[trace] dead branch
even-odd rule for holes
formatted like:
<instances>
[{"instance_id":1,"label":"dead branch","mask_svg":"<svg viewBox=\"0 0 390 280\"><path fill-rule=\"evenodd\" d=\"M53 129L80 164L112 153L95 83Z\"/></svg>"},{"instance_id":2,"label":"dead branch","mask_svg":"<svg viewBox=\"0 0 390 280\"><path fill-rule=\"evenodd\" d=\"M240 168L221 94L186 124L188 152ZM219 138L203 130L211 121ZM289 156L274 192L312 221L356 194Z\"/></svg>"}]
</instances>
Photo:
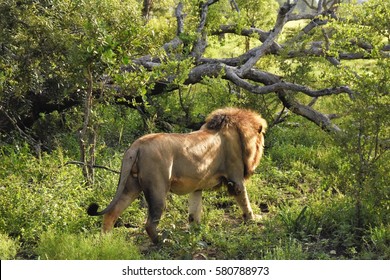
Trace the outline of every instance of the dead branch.
<instances>
[{"instance_id":1,"label":"dead branch","mask_svg":"<svg viewBox=\"0 0 390 280\"><path fill-rule=\"evenodd\" d=\"M268 36L268 37L261 46L256 48L254 52L254 55L249 58L240 68L237 74L241 77L245 75L257 62L266 52L270 47L281 32L286 22L288 16L293 10L297 2L291 3L286 3L280 8L275 25L273 29Z\"/></svg>"},{"instance_id":2,"label":"dead branch","mask_svg":"<svg viewBox=\"0 0 390 280\"><path fill-rule=\"evenodd\" d=\"M243 79L239 77L237 68L226 66L226 77L232 82L242 88L246 90L255 94L267 94L273 92L277 92L280 90L287 90L297 92L301 92L309 96L314 97L318 97L325 96L334 95L342 93L347 93L351 95L354 93L346 86L339 87L329 88L318 90L314 90L304 86L288 82L283 81L279 81L269 85L261 86L250 83Z\"/></svg>"},{"instance_id":3,"label":"dead branch","mask_svg":"<svg viewBox=\"0 0 390 280\"><path fill-rule=\"evenodd\" d=\"M197 39L193 46L192 50L190 55L195 58L195 61L198 61L203 55L205 51L207 44L207 35L205 31L204 33L204 29L206 25L206 23L208 12L209 7L219 1L220 0L208 0L206 3L200 2L200 21L197 30Z\"/></svg>"},{"instance_id":4,"label":"dead branch","mask_svg":"<svg viewBox=\"0 0 390 280\"><path fill-rule=\"evenodd\" d=\"M90 165L80 161L67 161L63 166L59 166L62 167L73 164L76 165L87 166L89 168L97 168L104 169L117 174L120 174L120 171L114 170L110 168L100 165Z\"/></svg>"}]
</instances>

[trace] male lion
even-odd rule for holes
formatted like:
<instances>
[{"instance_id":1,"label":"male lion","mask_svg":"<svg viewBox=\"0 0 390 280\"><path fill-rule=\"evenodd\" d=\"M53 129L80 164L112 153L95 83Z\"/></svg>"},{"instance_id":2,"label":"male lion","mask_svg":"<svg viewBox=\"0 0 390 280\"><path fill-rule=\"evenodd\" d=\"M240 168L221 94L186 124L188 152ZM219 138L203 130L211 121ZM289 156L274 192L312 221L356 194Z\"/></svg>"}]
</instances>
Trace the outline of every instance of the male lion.
<instances>
[{"instance_id":1,"label":"male lion","mask_svg":"<svg viewBox=\"0 0 390 280\"><path fill-rule=\"evenodd\" d=\"M98 212L98 204L91 204L87 211L90 216L104 215L102 229L103 233L111 230L119 215L143 192L148 204L148 216L146 224L146 230L149 236L154 243L158 242L157 226L165 208L167 193L170 191L179 195L189 194L189 221L199 223L201 218L201 210L202 190L211 189L227 184L229 193L234 196L243 213L244 220L255 218L243 182L253 173L259 162L263 152L264 140L264 134L267 127L266 121L258 114L249 110L233 108L227 108L214 111L207 117L206 122L198 131L186 134L168 134L162 133L145 135L134 142L124 154L118 188L112 201L105 209Z\"/></svg>"}]
</instances>

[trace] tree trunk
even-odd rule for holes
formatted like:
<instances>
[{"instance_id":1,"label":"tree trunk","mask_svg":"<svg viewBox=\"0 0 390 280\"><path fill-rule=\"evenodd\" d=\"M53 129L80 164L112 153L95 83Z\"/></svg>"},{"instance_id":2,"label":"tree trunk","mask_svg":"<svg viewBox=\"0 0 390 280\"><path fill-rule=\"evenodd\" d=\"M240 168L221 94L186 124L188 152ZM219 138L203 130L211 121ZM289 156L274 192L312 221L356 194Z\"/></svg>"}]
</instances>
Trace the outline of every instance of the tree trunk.
<instances>
[{"instance_id":1,"label":"tree trunk","mask_svg":"<svg viewBox=\"0 0 390 280\"><path fill-rule=\"evenodd\" d=\"M81 160L84 163L83 168L83 173L88 187L94 185L94 172L93 167L95 164L95 158L96 136L96 132L93 126L93 122L91 116L93 104L93 81L92 70L88 66L87 80L88 86L85 94L84 107L84 117L83 128L79 132L79 140Z\"/></svg>"},{"instance_id":2,"label":"tree trunk","mask_svg":"<svg viewBox=\"0 0 390 280\"><path fill-rule=\"evenodd\" d=\"M148 21L150 18L151 8L152 10L153 4L153 0L143 0L143 3L142 14L146 21Z\"/></svg>"}]
</instances>

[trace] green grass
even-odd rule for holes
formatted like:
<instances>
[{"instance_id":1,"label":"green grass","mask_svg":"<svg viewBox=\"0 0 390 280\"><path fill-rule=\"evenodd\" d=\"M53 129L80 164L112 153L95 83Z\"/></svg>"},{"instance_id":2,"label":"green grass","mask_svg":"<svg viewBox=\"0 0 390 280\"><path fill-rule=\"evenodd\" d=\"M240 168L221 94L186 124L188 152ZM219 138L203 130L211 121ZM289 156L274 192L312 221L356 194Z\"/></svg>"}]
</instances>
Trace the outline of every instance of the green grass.
<instances>
[{"instance_id":1,"label":"green grass","mask_svg":"<svg viewBox=\"0 0 390 280\"><path fill-rule=\"evenodd\" d=\"M374 201L364 197L365 203L361 210L365 222L360 229L356 223L356 202L348 195L352 186L345 186L345 160L336 145L324 134L307 122L301 122L298 126L286 124L271 129L267 134L266 152L256 173L246 184L254 213L261 215L261 219L244 224L241 213L234 200L224 189L204 193L202 224L191 228L187 222L187 196L168 195L167 208L159 226L163 243L157 246L151 243L144 229L147 209L142 197L136 201L122 214L112 234L100 236L101 217L88 217L84 211L90 202L95 201L102 205L107 205L114 195L118 176L105 170L98 170L94 188L85 187L79 166L62 166L68 159L60 149L39 158L33 157L27 147L2 146L1 153L3 165L0 169L0 233L1 259L364 259L390 259L390 228L384 214L386 205L374 205ZM101 163L119 170L121 153L115 152L112 157L105 156L99 159Z\"/></svg>"},{"instance_id":2,"label":"green grass","mask_svg":"<svg viewBox=\"0 0 390 280\"><path fill-rule=\"evenodd\" d=\"M50 260L108 260L129 259L133 260L141 258L138 248L135 246L127 239L125 234L117 232L113 234L102 235L98 234L75 234L61 233L49 231L43 234L37 247L36 252L38 258Z\"/></svg>"}]
</instances>

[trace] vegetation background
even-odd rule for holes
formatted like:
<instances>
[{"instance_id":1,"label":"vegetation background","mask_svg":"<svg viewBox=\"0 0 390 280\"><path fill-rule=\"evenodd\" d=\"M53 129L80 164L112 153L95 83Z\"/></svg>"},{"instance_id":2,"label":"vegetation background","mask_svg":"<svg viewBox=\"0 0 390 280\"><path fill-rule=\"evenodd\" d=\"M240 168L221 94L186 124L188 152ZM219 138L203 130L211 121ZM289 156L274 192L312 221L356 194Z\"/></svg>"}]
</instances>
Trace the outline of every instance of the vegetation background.
<instances>
[{"instance_id":1,"label":"vegetation background","mask_svg":"<svg viewBox=\"0 0 390 280\"><path fill-rule=\"evenodd\" d=\"M144 0L1 0L0 8L0 259L390 259L390 137L389 121L390 105L390 2L378 0L360 1L294 1L295 7L273 0L200 1L196 0ZM194 229L187 226L187 198L171 195L160 227L164 241L161 246L153 246L143 230L147 205L142 198L134 202L122 216L112 234L100 236L101 219L87 216L86 208L92 201L107 206L115 191L119 175L109 170L92 166L99 165L118 171L123 152L140 135L155 132L188 132L198 128L209 111L226 106L250 108L261 113L270 125L266 138L265 154L256 173L246 184L255 213L263 215L261 220L244 224L240 218L240 211L225 191L205 193L202 224ZM232 75L244 70L251 56L258 58L240 75ZM273 40L265 40L274 34Z\"/></svg>"}]
</instances>

